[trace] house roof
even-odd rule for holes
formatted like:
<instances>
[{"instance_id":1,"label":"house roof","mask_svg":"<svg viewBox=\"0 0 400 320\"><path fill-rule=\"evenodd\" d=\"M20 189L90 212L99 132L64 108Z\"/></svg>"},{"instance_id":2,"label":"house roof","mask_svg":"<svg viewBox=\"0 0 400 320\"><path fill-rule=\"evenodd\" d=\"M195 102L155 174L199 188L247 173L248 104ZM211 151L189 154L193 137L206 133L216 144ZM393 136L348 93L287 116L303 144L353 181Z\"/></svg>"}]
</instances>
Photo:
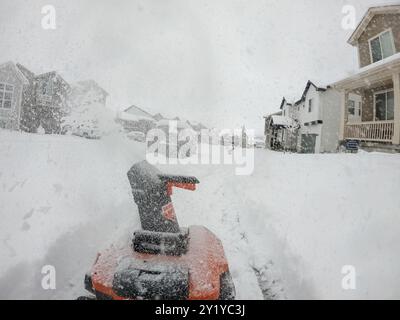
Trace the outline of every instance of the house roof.
<instances>
[{"instance_id":1,"label":"house roof","mask_svg":"<svg viewBox=\"0 0 400 320\"><path fill-rule=\"evenodd\" d=\"M146 111L134 105L132 105L123 111L120 115L120 119L127 120L137 121L138 119L155 121L152 115Z\"/></svg>"},{"instance_id":2,"label":"house roof","mask_svg":"<svg viewBox=\"0 0 400 320\"><path fill-rule=\"evenodd\" d=\"M109 96L109 93L104 89L95 81L91 79L87 80L81 81L79 81L73 85L84 90L88 90L91 88L95 88L100 90L105 96Z\"/></svg>"},{"instance_id":3,"label":"house roof","mask_svg":"<svg viewBox=\"0 0 400 320\"><path fill-rule=\"evenodd\" d=\"M326 88L318 87L311 81L309 80L307 83L302 95L301 99L295 102L295 105L297 105L305 101L306 96L308 92L312 85L317 91L321 91L323 92L327 90Z\"/></svg>"},{"instance_id":4,"label":"house roof","mask_svg":"<svg viewBox=\"0 0 400 320\"><path fill-rule=\"evenodd\" d=\"M277 115L275 115L271 117L272 121L272 125L277 126L288 128L295 128L297 125L297 123L292 119L291 118Z\"/></svg>"},{"instance_id":5,"label":"house roof","mask_svg":"<svg viewBox=\"0 0 400 320\"><path fill-rule=\"evenodd\" d=\"M352 90L363 87L373 85L392 78L393 73L400 72L400 52L387 58L375 63L362 68L355 74L347 78L332 84L333 87L339 90Z\"/></svg>"},{"instance_id":6,"label":"house roof","mask_svg":"<svg viewBox=\"0 0 400 320\"><path fill-rule=\"evenodd\" d=\"M273 116L281 116L283 114L282 111L280 111L266 116L264 116L264 119L267 119L272 117Z\"/></svg>"},{"instance_id":7,"label":"house roof","mask_svg":"<svg viewBox=\"0 0 400 320\"><path fill-rule=\"evenodd\" d=\"M53 76L59 79L66 87L71 88L70 84L57 72L55 71L51 71L41 74L38 75L34 78L49 78Z\"/></svg>"},{"instance_id":8,"label":"house roof","mask_svg":"<svg viewBox=\"0 0 400 320\"><path fill-rule=\"evenodd\" d=\"M27 68L24 66L18 63L17 62L16 66L23 74L26 78L29 81L33 81L35 78L35 74Z\"/></svg>"},{"instance_id":9,"label":"house roof","mask_svg":"<svg viewBox=\"0 0 400 320\"><path fill-rule=\"evenodd\" d=\"M281 111L282 110L284 105L286 104L290 106L292 106L292 104L291 103L287 103L287 101L285 97L283 97L280 107Z\"/></svg>"},{"instance_id":10,"label":"house roof","mask_svg":"<svg viewBox=\"0 0 400 320\"><path fill-rule=\"evenodd\" d=\"M164 119L164 116L160 113L156 113L158 114L153 115L153 118L158 121Z\"/></svg>"},{"instance_id":11,"label":"house roof","mask_svg":"<svg viewBox=\"0 0 400 320\"><path fill-rule=\"evenodd\" d=\"M378 6L369 8L368 10L349 39L348 43L356 47L358 40L375 15L380 14L393 14L400 13L400 5L387 5L385 6Z\"/></svg>"},{"instance_id":12,"label":"house roof","mask_svg":"<svg viewBox=\"0 0 400 320\"><path fill-rule=\"evenodd\" d=\"M23 84L27 85L29 84L29 80L25 75L13 62L9 61L10 62L6 62L0 65L0 69L6 67L11 67L15 72L17 76L21 81Z\"/></svg>"}]
</instances>

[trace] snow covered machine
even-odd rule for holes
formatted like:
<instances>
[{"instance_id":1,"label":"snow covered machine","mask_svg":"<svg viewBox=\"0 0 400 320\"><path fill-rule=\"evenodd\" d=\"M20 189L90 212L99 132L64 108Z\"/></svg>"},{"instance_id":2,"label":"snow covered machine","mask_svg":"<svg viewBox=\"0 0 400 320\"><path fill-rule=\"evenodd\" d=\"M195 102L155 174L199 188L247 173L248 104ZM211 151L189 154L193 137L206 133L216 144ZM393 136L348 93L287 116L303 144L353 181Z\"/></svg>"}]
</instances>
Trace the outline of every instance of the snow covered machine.
<instances>
[{"instance_id":1,"label":"snow covered machine","mask_svg":"<svg viewBox=\"0 0 400 320\"><path fill-rule=\"evenodd\" d=\"M195 190L199 181L194 177L167 175L162 173L146 161L133 165L127 174L132 190L133 196L138 208L142 229L134 232L133 239L123 245L114 245L99 254L91 270L85 277L85 288L93 295L79 299L153 300L233 300L235 296L235 288L230 273L226 257L220 240L206 228L201 226L194 226L187 228L180 228L171 199L172 191L174 187L190 190Z\"/></svg>"}]
</instances>

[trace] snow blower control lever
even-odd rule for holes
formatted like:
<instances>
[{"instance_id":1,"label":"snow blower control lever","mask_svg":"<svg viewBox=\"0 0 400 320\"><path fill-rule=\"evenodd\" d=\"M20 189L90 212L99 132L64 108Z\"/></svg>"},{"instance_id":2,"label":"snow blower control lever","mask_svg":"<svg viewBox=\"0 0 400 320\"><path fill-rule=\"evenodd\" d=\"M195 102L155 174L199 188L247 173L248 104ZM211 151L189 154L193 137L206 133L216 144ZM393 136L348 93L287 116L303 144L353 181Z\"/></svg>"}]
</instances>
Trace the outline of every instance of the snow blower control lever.
<instances>
[{"instance_id":1,"label":"snow blower control lever","mask_svg":"<svg viewBox=\"0 0 400 320\"><path fill-rule=\"evenodd\" d=\"M181 255L185 253L187 249L188 235L188 230L179 227L178 221L175 213L171 198L173 187L189 190L195 190L196 186L199 182L196 177L178 176L162 174L158 169L151 165L146 160L133 166L128 173L128 177L132 190L135 203L137 204L141 223L143 230L136 231L134 235L133 245L136 252L155 254L177 255Z\"/></svg>"}]
</instances>

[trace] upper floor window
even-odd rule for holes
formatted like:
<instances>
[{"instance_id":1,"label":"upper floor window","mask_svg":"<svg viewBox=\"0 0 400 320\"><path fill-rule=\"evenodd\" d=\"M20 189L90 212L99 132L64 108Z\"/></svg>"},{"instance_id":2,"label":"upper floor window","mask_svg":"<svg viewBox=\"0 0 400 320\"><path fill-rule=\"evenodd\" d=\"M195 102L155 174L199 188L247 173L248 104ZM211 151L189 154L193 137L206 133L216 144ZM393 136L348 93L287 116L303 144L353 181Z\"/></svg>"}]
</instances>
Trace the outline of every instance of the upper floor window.
<instances>
[{"instance_id":1,"label":"upper floor window","mask_svg":"<svg viewBox=\"0 0 400 320\"><path fill-rule=\"evenodd\" d=\"M40 94L45 95L51 96L53 93L53 85L51 80L41 83L40 88Z\"/></svg>"},{"instance_id":2,"label":"upper floor window","mask_svg":"<svg viewBox=\"0 0 400 320\"><path fill-rule=\"evenodd\" d=\"M370 48L372 63L382 60L386 58L395 54L395 49L394 44L393 35L391 30L387 30L380 34L376 37L369 40L370 44Z\"/></svg>"},{"instance_id":3,"label":"upper floor window","mask_svg":"<svg viewBox=\"0 0 400 320\"><path fill-rule=\"evenodd\" d=\"M311 113L312 111L313 103L313 99L310 99L308 102L308 112Z\"/></svg>"},{"instance_id":4,"label":"upper floor window","mask_svg":"<svg viewBox=\"0 0 400 320\"><path fill-rule=\"evenodd\" d=\"M14 87L15 86L4 83L0 83L0 108L7 109L11 109L12 107L12 103L14 92Z\"/></svg>"}]
</instances>

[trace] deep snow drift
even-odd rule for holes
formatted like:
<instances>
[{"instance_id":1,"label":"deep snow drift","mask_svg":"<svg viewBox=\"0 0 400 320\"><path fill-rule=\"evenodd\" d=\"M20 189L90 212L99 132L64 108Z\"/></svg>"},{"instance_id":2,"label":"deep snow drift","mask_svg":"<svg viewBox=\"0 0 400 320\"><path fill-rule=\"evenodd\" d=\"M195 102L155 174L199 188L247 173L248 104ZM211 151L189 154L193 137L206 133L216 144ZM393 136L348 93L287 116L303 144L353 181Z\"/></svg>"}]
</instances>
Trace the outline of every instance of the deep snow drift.
<instances>
[{"instance_id":1,"label":"deep snow drift","mask_svg":"<svg viewBox=\"0 0 400 320\"><path fill-rule=\"evenodd\" d=\"M237 177L233 166L206 166L198 165L159 167L163 170L198 176L201 183L195 192L176 190L173 198L180 225L204 224L220 237L224 244L238 293L238 299L263 299L259 283L265 288L264 295L268 298L344 298L400 298L400 259L397 254L400 246L400 156L383 154L293 155L256 150L254 174L250 176ZM0 298L21 298L72 299L83 293L83 275L90 267L99 249L120 236L127 235L138 226L137 210L132 198L126 173L133 163L145 159L144 145L114 135L96 142L75 137L30 135L0 130L0 262ZM55 265L57 273L57 290L47 292L41 288L41 268L45 265ZM357 291L344 291L341 287L343 265L353 265L357 272Z\"/></svg>"}]
</instances>

